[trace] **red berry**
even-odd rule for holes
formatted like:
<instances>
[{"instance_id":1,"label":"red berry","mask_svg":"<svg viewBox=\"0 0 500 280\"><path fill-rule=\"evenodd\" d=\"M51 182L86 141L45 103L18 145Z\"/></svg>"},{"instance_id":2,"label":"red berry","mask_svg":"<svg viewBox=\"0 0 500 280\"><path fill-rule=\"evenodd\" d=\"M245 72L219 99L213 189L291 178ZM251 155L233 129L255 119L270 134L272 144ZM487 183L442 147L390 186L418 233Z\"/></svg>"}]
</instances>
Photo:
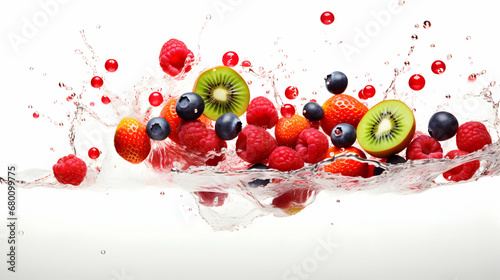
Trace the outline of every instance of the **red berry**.
<instances>
[{"instance_id":1,"label":"red berry","mask_svg":"<svg viewBox=\"0 0 500 280\"><path fill-rule=\"evenodd\" d=\"M189 150L196 151L201 153L206 154L211 151L217 151L221 145L220 141L224 141L217 137L214 130L206 128L206 124L198 120L184 122L182 126L178 136L181 144L185 145Z\"/></svg>"},{"instance_id":2,"label":"red berry","mask_svg":"<svg viewBox=\"0 0 500 280\"><path fill-rule=\"evenodd\" d=\"M367 98L371 98L375 95L376 91L374 87L371 85L367 85L363 90L363 95Z\"/></svg>"},{"instance_id":3,"label":"red berry","mask_svg":"<svg viewBox=\"0 0 500 280\"><path fill-rule=\"evenodd\" d=\"M72 154L61 158L57 162L53 167L53 171L54 175L58 182L65 184L71 184L77 186L81 184L85 177L87 172L87 167L84 161Z\"/></svg>"},{"instance_id":4,"label":"red berry","mask_svg":"<svg viewBox=\"0 0 500 280\"><path fill-rule=\"evenodd\" d=\"M288 147L284 146L280 146L273 151L269 157L268 164L270 168L279 170L280 171L289 171L299 169L304 167L304 162L300 155L294 150Z\"/></svg>"},{"instance_id":5,"label":"red berry","mask_svg":"<svg viewBox=\"0 0 500 280\"><path fill-rule=\"evenodd\" d=\"M112 101L108 98L110 97L104 96L101 97L101 102L106 105L107 104L108 104Z\"/></svg>"},{"instance_id":6,"label":"red berry","mask_svg":"<svg viewBox=\"0 0 500 280\"><path fill-rule=\"evenodd\" d=\"M480 167L480 161L476 160L461 165L454 168L443 173L443 177L447 180L456 182L470 179ZM470 153L464 151L458 150L452 150L446 154L445 158L453 159L458 156L462 156Z\"/></svg>"},{"instance_id":7,"label":"red berry","mask_svg":"<svg viewBox=\"0 0 500 280\"><path fill-rule=\"evenodd\" d=\"M97 148L93 147L88 150L88 154L89 158L93 159L97 159L100 155L100 151Z\"/></svg>"},{"instance_id":8,"label":"red berry","mask_svg":"<svg viewBox=\"0 0 500 280\"><path fill-rule=\"evenodd\" d=\"M211 207L218 207L223 205L226 198L228 197L228 193L210 192L204 191L202 192L195 192L195 193L199 198L199 203L204 206Z\"/></svg>"},{"instance_id":9,"label":"red berry","mask_svg":"<svg viewBox=\"0 0 500 280\"><path fill-rule=\"evenodd\" d=\"M320 18L320 19L323 24L328 25L334 22L335 17L334 16L332 12L327 11L323 13L322 14Z\"/></svg>"},{"instance_id":10,"label":"red berry","mask_svg":"<svg viewBox=\"0 0 500 280\"><path fill-rule=\"evenodd\" d=\"M163 71L167 74L173 77L178 75L183 71L187 73L191 70L191 64L194 60L194 55L187 47L183 42L176 39L171 39L163 45L160 54L159 59L160 65Z\"/></svg>"},{"instance_id":11,"label":"red berry","mask_svg":"<svg viewBox=\"0 0 500 280\"><path fill-rule=\"evenodd\" d=\"M236 152L239 157L248 162L253 164L257 163L261 163L267 160L269 156L277 146L277 143L275 139L269 132L262 128L254 125L246 125L239 134L236 144Z\"/></svg>"},{"instance_id":12,"label":"red berry","mask_svg":"<svg viewBox=\"0 0 500 280\"><path fill-rule=\"evenodd\" d=\"M36 112L33 113L33 118L37 119L38 117L39 119L39 114Z\"/></svg>"},{"instance_id":13,"label":"red berry","mask_svg":"<svg viewBox=\"0 0 500 280\"><path fill-rule=\"evenodd\" d=\"M285 104L281 107L280 111L282 116L286 118L288 118L294 115L295 113L295 107L293 105L289 104Z\"/></svg>"},{"instance_id":14,"label":"red berry","mask_svg":"<svg viewBox=\"0 0 500 280\"><path fill-rule=\"evenodd\" d=\"M112 59L108 59L105 63L105 69L109 72L115 72L117 70L118 66L118 64L116 60Z\"/></svg>"},{"instance_id":15,"label":"red berry","mask_svg":"<svg viewBox=\"0 0 500 280\"><path fill-rule=\"evenodd\" d=\"M265 128L265 129L269 129L275 126L279 118L278 113L273 103L269 99L260 96L255 98L250 102L246 112L246 117L247 123Z\"/></svg>"},{"instance_id":16,"label":"red berry","mask_svg":"<svg viewBox=\"0 0 500 280\"><path fill-rule=\"evenodd\" d=\"M91 80L91 86L95 88L99 88L102 87L103 83L103 82L102 78L98 76L94 76Z\"/></svg>"},{"instance_id":17,"label":"red berry","mask_svg":"<svg viewBox=\"0 0 500 280\"><path fill-rule=\"evenodd\" d=\"M486 145L493 143L491 137L485 125L479 122L471 121L472 122L467 122L459 126L456 135L456 141L458 149L471 153L481 149Z\"/></svg>"},{"instance_id":18,"label":"red berry","mask_svg":"<svg viewBox=\"0 0 500 280\"><path fill-rule=\"evenodd\" d=\"M242 63L242 67L251 67L251 62L247 60L244 60Z\"/></svg>"},{"instance_id":19,"label":"red berry","mask_svg":"<svg viewBox=\"0 0 500 280\"><path fill-rule=\"evenodd\" d=\"M423 76L419 74L415 74L411 76L409 80L409 84L410 88L416 91L418 91L422 89L425 85L425 80Z\"/></svg>"},{"instance_id":20,"label":"red berry","mask_svg":"<svg viewBox=\"0 0 500 280\"><path fill-rule=\"evenodd\" d=\"M422 135L412 141L408 146L406 152L406 157L408 160L427 159L433 158L438 159L443 158L443 150L439 142L435 139L426 135Z\"/></svg>"},{"instance_id":21,"label":"red berry","mask_svg":"<svg viewBox=\"0 0 500 280\"><path fill-rule=\"evenodd\" d=\"M437 60L432 63L431 68L432 72L439 75L440 74L444 73L445 69L446 71L446 66L444 62L440 60Z\"/></svg>"},{"instance_id":22,"label":"red berry","mask_svg":"<svg viewBox=\"0 0 500 280\"><path fill-rule=\"evenodd\" d=\"M296 98L298 96L299 92L297 88L293 86L288 86L285 91L285 95L288 99L292 100Z\"/></svg>"},{"instance_id":23,"label":"red berry","mask_svg":"<svg viewBox=\"0 0 500 280\"><path fill-rule=\"evenodd\" d=\"M314 128L309 128L311 129L306 129L301 132L298 139L297 144L295 149L306 163L310 163L313 164L325 159L329 146L329 142L327 136L322 132Z\"/></svg>"},{"instance_id":24,"label":"red berry","mask_svg":"<svg viewBox=\"0 0 500 280\"><path fill-rule=\"evenodd\" d=\"M223 55L222 60L224 66L232 67L236 66L239 60L238 54L232 51L228 51L230 52L227 52Z\"/></svg>"},{"instance_id":25,"label":"red berry","mask_svg":"<svg viewBox=\"0 0 500 280\"><path fill-rule=\"evenodd\" d=\"M472 73L474 74L470 74L468 77L468 79L470 82L474 82L477 78L476 74Z\"/></svg>"},{"instance_id":26,"label":"red berry","mask_svg":"<svg viewBox=\"0 0 500 280\"><path fill-rule=\"evenodd\" d=\"M163 97L161 93L157 92L154 92L150 94L149 98L149 102L152 106L156 107L162 104L163 100Z\"/></svg>"},{"instance_id":27,"label":"red berry","mask_svg":"<svg viewBox=\"0 0 500 280\"><path fill-rule=\"evenodd\" d=\"M368 99L365 95L363 89L361 89L358 94L358 97L363 100L367 100Z\"/></svg>"}]
</instances>

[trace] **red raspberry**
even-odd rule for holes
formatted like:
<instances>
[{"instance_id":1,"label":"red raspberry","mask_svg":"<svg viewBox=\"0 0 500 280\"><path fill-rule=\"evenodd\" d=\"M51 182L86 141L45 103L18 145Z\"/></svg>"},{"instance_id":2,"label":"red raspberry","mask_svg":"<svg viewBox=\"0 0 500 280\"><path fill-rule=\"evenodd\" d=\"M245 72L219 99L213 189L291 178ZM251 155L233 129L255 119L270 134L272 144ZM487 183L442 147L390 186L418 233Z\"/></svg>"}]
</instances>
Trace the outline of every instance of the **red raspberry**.
<instances>
[{"instance_id":1,"label":"red raspberry","mask_svg":"<svg viewBox=\"0 0 500 280\"><path fill-rule=\"evenodd\" d=\"M470 179L480 167L480 162L477 160L468 162L443 173L443 177L447 180L456 182ZM458 150L453 150L448 152L445 157L448 158L453 159L458 156L462 156L470 153L464 151Z\"/></svg>"},{"instance_id":2,"label":"red raspberry","mask_svg":"<svg viewBox=\"0 0 500 280\"><path fill-rule=\"evenodd\" d=\"M463 124L459 126L456 136L456 141L458 149L464 151L471 153L481 149L486 145L493 143L491 137L485 125L479 122L472 121Z\"/></svg>"},{"instance_id":3,"label":"red raspberry","mask_svg":"<svg viewBox=\"0 0 500 280\"><path fill-rule=\"evenodd\" d=\"M278 116L278 112L273 103L268 99L264 97L255 97L250 103L247 109L246 114L247 123L265 128L265 129L269 129L275 126L278 121L279 117Z\"/></svg>"},{"instance_id":4,"label":"red raspberry","mask_svg":"<svg viewBox=\"0 0 500 280\"><path fill-rule=\"evenodd\" d=\"M300 133L298 141L295 149L306 163L316 163L322 160L326 157L329 146L329 142L327 136L323 133L316 129L312 128L304 130Z\"/></svg>"},{"instance_id":5,"label":"red raspberry","mask_svg":"<svg viewBox=\"0 0 500 280\"><path fill-rule=\"evenodd\" d=\"M265 161L277 146L277 142L273 136L263 128L253 125L246 125L239 134L236 144L236 151L238 156L244 160L248 162L253 164L257 163L261 163Z\"/></svg>"},{"instance_id":6,"label":"red raspberry","mask_svg":"<svg viewBox=\"0 0 500 280\"><path fill-rule=\"evenodd\" d=\"M220 150L225 143L221 145L220 141L225 142L216 136L215 130L207 129L205 124L198 120L190 121L183 124L179 133L179 139L181 144L185 145L188 150L197 151L203 154L206 154L211 151L215 151Z\"/></svg>"},{"instance_id":7,"label":"red raspberry","mask_svg":"<svg viewBox=\"0 0 500 280\"><path fill-rule=\"evenodd\" d=\"M425 135L421 135L412 141L407 148L406 153L406 158L409 160L425 159L434 158L438 159L443 157L443 151L441 146L439 142L435 139L429 136Z\"/></svg>"},{"instance_id":8,"label":"red raspberry","mask_svg":"<svg viewBox=\"0 0 500 280\"><path fill-rule=\"evenodd\" d=\"M173 77L178 75L183 69L187 74L191 69L191 64L194 60L194 55L187 47L183 42L176 39L171 39L163 45L160 54L159 59L162 70L167 74Z\"/></svg>"},{"instance_id":9,"label":"red raspberry","mask_svg":"<svg viewBox=\"0 0 500 280\"><path fill-rule=\"evenodd\" d=\"M63 157L59 159L55 165L53 165L53 171L54 175L58 182L65 184L71 184L77 186L81 184L85 177L87 172L87 167L84 161L72 154L68 154L70 155Z\"/></svg>"},{"instance_id":10,"label":"red raspberry","mask_svg":"<svg viewBox=\"0 0 500 280\"><path fill-rule=\"evenodd\" d=\"M294 150L288 147L284 146L280 146L273 151L269 157L268 164L270 168L279 170L280 171L289 171L299 169L304 167L304 162L299 154Z\"/></svg>"}]
</instances>

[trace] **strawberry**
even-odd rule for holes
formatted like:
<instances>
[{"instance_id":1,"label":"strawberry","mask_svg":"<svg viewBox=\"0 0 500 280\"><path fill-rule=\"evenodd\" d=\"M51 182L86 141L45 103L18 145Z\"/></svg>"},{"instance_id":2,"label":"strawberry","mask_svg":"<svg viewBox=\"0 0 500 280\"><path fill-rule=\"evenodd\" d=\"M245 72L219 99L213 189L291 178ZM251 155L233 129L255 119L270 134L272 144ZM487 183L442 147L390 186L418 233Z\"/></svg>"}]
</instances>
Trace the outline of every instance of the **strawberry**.
<instances>
[{"instance_id":1,"label":"strawberry","mask_svg":"<svg viewBox=\"0 0 500 280\"><path fill-rule=\"evenodd\" d=\"M304 130L310 128L310 124L308 120L302 116L296 114L288 118L284 117L280 118L277 123L275 129L275 137L279 146L286 146L295 149L300 133Z\"/></svg>"},{"instance_id":2,"label":"strawberry","mask_svg":"<svg viewBox=\"0 0 500 280\"><path fill-rule=\"evenodd\" d=\"M127 117L121 120L115 132L114 141L114 145L117 152L122 158L134 164L141 163L149 155L151 148L150 138L148 136L146 132L146 126L136 119Z\"/></svg>"},{"instance_id":3,"label":"strawberry","mask_svg":"<svg viewBox=\"0 0 500 280\"><path fill-rule=\"evenodd\" d=\"M356 128L361 119L368 110L368 108L355 98L345 94L338 94L331 97L322 105L324 112L324 116L321 120L321 126L324 132L328 135L330 135L333 128L341 123L347 123L351 125Z\"/></svg>"},{"instance_id":4,"label":"strawberry","mask_svg":"<svg viewBox=\"0 0 500 280\"><path fill-rule=\"evenodd\" d=\"M338 159L333 162L325 166L324 169L326 172L335 173L339 173L345 176L358 177L356 176L368 177L369 167L367 163L363 163L353 159ZM346 149L339 149L334 146L329 149L327 154L327 158L332 158L331 153L334 153L334 155L347 154L356 154L360 157L366 159L366 156L363 151L355 147L350 147Z\"/></svg>"}]
</instances>

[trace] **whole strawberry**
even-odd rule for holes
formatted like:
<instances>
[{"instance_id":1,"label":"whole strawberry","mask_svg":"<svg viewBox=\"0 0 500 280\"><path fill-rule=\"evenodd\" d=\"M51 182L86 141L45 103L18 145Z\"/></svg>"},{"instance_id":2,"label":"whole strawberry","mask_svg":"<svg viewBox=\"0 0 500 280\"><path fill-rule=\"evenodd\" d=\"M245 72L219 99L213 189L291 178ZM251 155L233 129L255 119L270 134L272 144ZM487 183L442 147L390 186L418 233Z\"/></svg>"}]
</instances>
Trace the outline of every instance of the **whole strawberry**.
<instances>
[{"instance_id":1,"label":"whole strawberry","mask_svg":"<svg viewBox=\"0 0 500 280\"><path fill-rule=\"evenodd\" d=\"M173 77L176 76L184 70L187 74L191 69L191 64L194 60L194 56L193 54L182 41L175 39L171 39L163 45L160 54L159 59L160 65L163 71L167 74Z\"/></svg>"},{"instance_id":2,"label":"whole strawberry","mask_svg":"<svg viewBox=\"0 0 500 280\"><path fill-rule=\"evenodd\" d=\"M302 116L296 114L288 118L284 117L280 118L277 123L275 129L275 135L277 142L279 146L286 146L295 149L300 133L304 130L310 128L310 124L308 120Z\"/></svg>"},{"instance_id":3,"label":"whole strawberry","mask_svg":"<svg viewBox=\"0 0 500 280\"><path fill-rule=\"evenodd\" d=\"M369 168L368 164L358 161L354 159L338 159L333 162L325 166L324 169L326 172L333 173L339 173L345 176L358 177L356 176L368 177ZM335 156L343 154L355 154L362 158L366 159L364 152L355 147L350 147L346 149L339 149L334 146L329 149L327 154L327 158L331 158L332 152Z\"/></svg>"},{"instance_id":4,"label":"whole strawberry","mask_svg":"<svg viewBox=\"0 0 500 280\"><path fill-rule=\"evenodd\" d=\"M127 161L134 164L138 164L148 157L151 147L150 139L146 132L146 126L136 119L134 118L125 117L120 122L115 132L114 141L115 149L120 156Z\"/></svg>"},{"instance_id":5,"label":"whole strawberry","mask_svg":"<svg viewBox=\"0 0 500 280\"><path fill-rule=\"evenodd\" d=\"M58 182L65 184L69 184L77 186L81 184L85 177L87 172L87 167L84 161L72 154L68 154L70 155L63 157L59 159L55 165L53 165L53 171L54 175Z\"/></svg>"},{"instance_id":6,"label":"whole strawberry","mask_svg":"<svg viewBox=\"0 0 500 280\"><path fill-rule=\"evenodd\" d=\"M368 110L368 108L355 98L345 94L338 94L329 98L322 106L324 111L324 115L321 121L321 126L326 134L330 135L333 128L341 123L347 123L351 125L356 128L361 119Z\"/></svg>"}]
</instances>

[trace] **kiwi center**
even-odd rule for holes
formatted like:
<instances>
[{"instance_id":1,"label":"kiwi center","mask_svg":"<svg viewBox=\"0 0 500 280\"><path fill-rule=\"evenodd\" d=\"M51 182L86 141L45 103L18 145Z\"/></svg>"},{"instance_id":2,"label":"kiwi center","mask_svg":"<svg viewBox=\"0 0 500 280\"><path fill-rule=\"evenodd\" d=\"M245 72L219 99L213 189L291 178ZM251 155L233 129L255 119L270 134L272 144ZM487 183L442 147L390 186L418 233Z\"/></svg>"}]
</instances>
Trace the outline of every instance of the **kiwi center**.
<instances>
[{"instance_id":1,"label":"kiwi center","mask_svg":"<svg viewBox=\"0 0 500 280\"><path fill-rule=\"evenodd\" d=\"M226 102L228 99L228 94L230 94L230 93L225 87L221 87L219 86L212 91L212 97L218 101L222 102Z\"/></svg>"},{"instance_id":2,"label":"kiwi center","mask_svg":"<svg viewBox=\"0 0 500 280\"><path fill-rule=\"evenodd\" d=\"M386 111L381 113L377 119L376 119L372 125L371 136L372 136L371 141L378 142L386 140L392 140L398 133L400 129L398 123L399 122L397 118L390 110L389 112L389 108L386 108Z\"/></svg>"}]
</instances>

